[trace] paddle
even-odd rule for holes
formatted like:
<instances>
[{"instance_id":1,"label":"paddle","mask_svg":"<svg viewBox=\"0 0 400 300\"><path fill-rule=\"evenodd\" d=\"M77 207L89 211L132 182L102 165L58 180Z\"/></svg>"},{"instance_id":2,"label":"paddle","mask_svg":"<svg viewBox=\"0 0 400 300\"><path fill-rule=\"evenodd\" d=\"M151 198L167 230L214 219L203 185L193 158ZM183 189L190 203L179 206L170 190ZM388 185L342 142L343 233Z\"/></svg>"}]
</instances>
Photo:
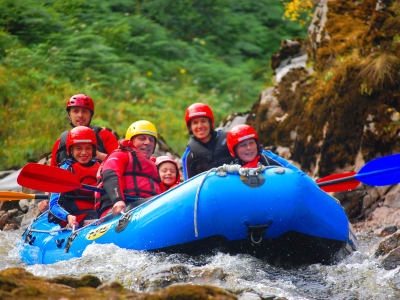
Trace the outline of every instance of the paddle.
<instances>
[{"instance_id":1,"label":"paddle","mask_svg":"<svg viewBox=\"0 0 400 300\"><path fill-rule=\"evenodd\" d=\"M17 179L18 184L32 189L55 193L63 193L79 189L82 189L99 192L103 195L105 193L104 189L89 185L80 183L78 177L74 174L67 170L56 167L34 163L29 163L23 167ZM133 196L125 195L125 198L129 200L137 200L137 197Z\"/></svg>"},{"instance_id":2,"label":"paddle","mask_svg":"<svg viewBox=\"0 0 400 300\"><path fill-rule=\"evenodd\" d=\"M0 191L0 201L16 201L24 199L34 199L47 200L49 199L49 195L43 194L31 194L18 192L4 191ZM91 200L94 198L89 196L76 195L78 196L72 195L65 195L66 198L81 200Z\"/></svg>"},{"instance_id":3,"label":"paddle","mask_svg":"<svg viewBox=\"0 0 400 300\"><path fill-rule=\"evenodd\" d=\"M351 179L351 177L358 173L356 172L349 172L347 173L333 174L322 178L316 181L318 185L323 191L328 192L348 191L356 188L360 185L360 181L355 179ZM344 178L349 178L349 179L343 182L335 183L337 179L341 179Z\"/></svg>"},{"instance_id":4,"label":"paddle","mask_svg":"<svg viewBox=\"0 0 400 300\"><path fill-rule=\"evenodd\" d=\"M333 192L350 190L355 188L362 182L369 185L380 186L395 184L400 183L400 154L394 154L375 159L365 164L358 172L354 172L338 174L334 174L317 180L317 184L326 192Z\"/></svg>"},{"instance_id":5,"label":"paddle","mask_svg":"<svg viewBox=\"0 0 400 300\"><path fill-rule=\"evenodd\" d=\"M0 201L12 201L24 199L48 199L49 197L49 195L43 194L30 194L18 192L4 191L0 191Z\"/></svg>"}]
</instances>

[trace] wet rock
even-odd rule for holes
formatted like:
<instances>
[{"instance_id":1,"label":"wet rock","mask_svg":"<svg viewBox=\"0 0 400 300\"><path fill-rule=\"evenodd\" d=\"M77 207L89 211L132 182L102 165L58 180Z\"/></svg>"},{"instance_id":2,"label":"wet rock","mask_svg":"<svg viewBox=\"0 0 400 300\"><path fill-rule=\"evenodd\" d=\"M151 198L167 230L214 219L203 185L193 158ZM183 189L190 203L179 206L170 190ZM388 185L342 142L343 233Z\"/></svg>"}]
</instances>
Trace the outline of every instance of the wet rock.
<instances>
[{"instance_id":1,"label":"wet rock","mask_svg":"<svg viewBox=\"0 0 400 300\"><path fill-rule=\"evenodd\" d=\"M177 265L165 270L162 270L158 272L150 274L150 275L144 278L137 278L141 288L144 289L148 289L155 290L160 288L164 288L174 283L182 282L187 280L190 270L185 266Z\"/></svg>"},{"instance_id":2,"label":"wet rock","mask_svg":"<svg viewBox=\"0 0 400 300\"><path fill-rule=\"evenodd\" d=\"M188 299L195 300L210 299L229 300L238 299L236 296L220 288L204 285L205 286L183 285L176 285L168 287L164 290L154 293L160 297L160 299Z\"/></svg>"},{"instance_id":3,"label":"wet rock","mask_svg":"<svg viewBox=\"0 0 400 300\"><path fill-rule=\"evenodd\" d=\"M361 199L362 199L365 194L364 190L357 189L355 190L350 191L338 192L334 193L334 197L339 200L339 201L345 210L349 218L354 218L359 217L363 210L363 203Z\"/></svg>"},{"instance_id":4,"label":"wet rock","mask_svg":"<svg viewBox=\"0 0 400 300\"><path fill-rule=\"evenodd\" d=\"M397 291L400 291L400 273L398 270L397 273L389 282L390 282L390 286Z\"/></svg>"},{"instance_id":5,"label":"wet rock","mask_svg":"<svg viewBox=\"0 0 400 300\"><path fill-rule=\"evenodd\" d=\"M400 227L400 209L395 209L384 206L380 206L371 211L368 217L364 221L353 223L353 225L358 232L370 232L379 235L383 228L396 225L396 226Z\"/></svg>"},{"instance_id":6,"label":"wet rock","mask_svg":"<svg viewBox=\"0 0 400 300\"><path fill-rule=\"evenodd\" d=\"M20 225L20 221L21 212L17 209L11 209L7 211L1 210L0 213L0 229L3 230L11 230L18 229Z\"/></svg>"},{"instance_id":7,"label":"wet rock","mask_svg":"<svg viewBox=\"0 0 400 300\"><path fill-rule=\"evenodd\" d=\"M97 277L90 275L84 276L80 279L65 277L60 277L51 279L35 276L24 269L20 268L11 268L0 271L0 298L5 300L18 299L116 299L132 299L155 300L161 299L204 300L228 300L239 299L234 295L220 288L206 285L175 285L162 290L157 291L151 294L147 293L139 293L127 290L117 282L100 285L100 281Z\"/></svg>"},{"instance_id":8,"label":"wet rock","mask_svg":"<svg viewBox=\"0 0 400 300\"><path fill-rule=\"evenodd\" d=\"M399 247L400 245L400 231L397 231L397 232L389 236L384 239L378 244L377 248L374 253L375 257L386 255L393 250Z\"/></svg>"},{"instance_id":9,"label":"wet rock","mask_svg":"<svg viewBox=\"0 0 400 300\"><path fill-rule=\"evenodd\" d=\"M228 275L222 268L216 267L218 268L208 269L203 269L201 268L193 270L191 276L194 277L193 280L195 282L206 282L221 281L225 281Z\"/></svg>"},{"instance_id":10,"label":"wet rock","mask_svg":"<svg viewBox=\"0 0 400 300\"><path fill-rule=\"evenodd\" d=\"M398 226L394 225L390 226L388 226L383 229L379 234L379 236L385 237L386 236L390 235L394 233L398 230Z\"/></svg>"},{"instance_id":11,"label":"wet rock","mask_svg":"<svg viewBox=\"0 0 400 300\"><path fill-rule=\"evenodd\" d=\"M384 197L384 205L393 208L400 209L400 184L397 184L394 188L390 189L388 193L385 196L383 193Z\"/></svg>"},{"instance_id":12,"label":"wet rock","mask_svg":"<svg viewBox=\"0 0 400 300\"><path fill-rule=\"evenodd\" d=\"M394 269L400 265L400 247L399 247L392 250L386 255L382 258L381 263L382 267L387 270L389 270Z\"/></svg>"},{"instance_id":13,"label":"wet rock","mask_svg":"<svg viewBox=\"0 0 400 300\"><path fill-rule=\"evenodd\" d=\"M53 279L50 279L49 282L53 283L57 283L67 285L74 288L83 287L91 287L95 288L101 285L101 280L96 277L92 275L86 275L79 279L63 276L57 277Z\"/></svg>"},{"instance_id":14,"label":"wet rock","mask_svg":"<svg viewBox=\"0 0 400 300\"><path fill-rule=\"evenodd\" d=\"M274 70L286 64L291 59L296 56L301 55L305 52L302 51L303 45L303 41L301 40L283 40L281 43L280 50L279 52L272 55L271 58L271 66Z\"/></svg>"},{"instance_id":15,"label":"wet rock","mask_svg":"<svg viewBox=\"0 0 400 300\"><path fill-rule=\"evenodd\" d=\"M3 230L3 231L16 230L20 228L20 225L16 223L8 223L4 225Z\"/></svg>"}]
</instances>

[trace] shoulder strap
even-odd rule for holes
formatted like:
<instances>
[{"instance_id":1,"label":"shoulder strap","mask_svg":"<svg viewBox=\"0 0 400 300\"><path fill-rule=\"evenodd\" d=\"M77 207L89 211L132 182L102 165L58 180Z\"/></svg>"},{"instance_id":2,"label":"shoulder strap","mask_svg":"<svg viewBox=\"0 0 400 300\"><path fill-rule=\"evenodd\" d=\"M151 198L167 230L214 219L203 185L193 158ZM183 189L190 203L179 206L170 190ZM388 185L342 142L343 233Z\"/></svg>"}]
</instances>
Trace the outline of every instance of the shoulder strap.
<instances>
[{"instance_id":1,"label":"shoulder strap","mask_svg":"<svg viewBox=\"0 0 400 300\"><path fill-rule=\"evenodd\" d=\"M98 151L103 153L107 153L103 142L101 136L100 137L99 133L104 128L97 126L94 125L89 127L95 132L97 141L97 149Z\"/></svg>"},{"instance_id":2,"label":"shoulder strap","mask_svg":"<svg viewBox=\"0 0 400 300\"><path fill-rule=\"evenodd\" d=\"M65 164L64 163L68 156L67 153L66 144L67 136L69 131L67 130L63 132L60 137L60 141L59 146L56 152L56 159L57 163L59 166L63 164Z\"/></svg>"},{"instance_id":3,"label":"shoulder strap","mask_svg":"<svg viewBox=\"0 0 400 300\"><path fill-rule=\"evenodd\" d=\"M133 164L133 172L136 168L136 163L138 166L140 171L141 169L142 171L142 167L140 163L139 159L138 159L135 151L128 147L120 147L121 150L125 150L130 152L132 154Z\"/></svg>"}]
</instances>

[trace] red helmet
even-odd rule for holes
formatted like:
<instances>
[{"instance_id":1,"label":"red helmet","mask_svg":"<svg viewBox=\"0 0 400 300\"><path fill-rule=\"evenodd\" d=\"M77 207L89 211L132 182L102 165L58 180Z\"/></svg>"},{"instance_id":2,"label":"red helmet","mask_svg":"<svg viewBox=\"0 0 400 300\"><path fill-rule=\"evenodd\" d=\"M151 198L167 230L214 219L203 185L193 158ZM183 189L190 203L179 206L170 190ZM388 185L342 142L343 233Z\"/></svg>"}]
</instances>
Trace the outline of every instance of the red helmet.
<instances>
[{"instance_id":1,"label":"red helmet","mask_svg":"<svg viewBox=\"0 0 400 300\"><path fill-rule=\"evenodd\" d=\"M72 107L81 107L86 108L90 110L92 115L94 114L94 104L92 99L88 96L84 94L76 94L78 95L73 95L68 101L66 109L68 113L71 106Z\"/></svg>"},{"instance_id":2,"label":"red helmet","mask_svg":"<svg viewBox=\"0 0 400 300\"><path fill-rule=\"evenodd\" d=\"M77 144L88 143L92 144L93 148L93 156L96 156L97 145L97 141L95 132L90 128L85 126L78 126L71 129L68 133L66 143L67 153L69 156L71 155L70 148L73 145Z\"/></svg>"},{"instance_id":3,"label":"red helmet","mask_svg":"<svg viewBox=\"0 0 400 300\"><path fill-rule=\"evenodd\" d=\"M258 136L255 130L250 126L246 124L235 125L228 133L227 136L227 145L230 153L233 158L235 158L235 152L234 150L237 145L242 142L247 140L254 139L256 140L257 144L258 145L259 145L259 141Z\"/></svg>"},{"instance_id":4,"label":"red helmet","mask_svg":"<svg viewBox=\"0 0 400 300\"><path fill-rule=\"evenodd\" d=\"M211 121L211 127L214 128L214 120L213 113L211 109L208 105L201 103L194 103L187 108L185 115L185 119L187 126L187 127L190 132L190 121L195 118L198 117L208 117Z\"/></svg>"}]
</instances>

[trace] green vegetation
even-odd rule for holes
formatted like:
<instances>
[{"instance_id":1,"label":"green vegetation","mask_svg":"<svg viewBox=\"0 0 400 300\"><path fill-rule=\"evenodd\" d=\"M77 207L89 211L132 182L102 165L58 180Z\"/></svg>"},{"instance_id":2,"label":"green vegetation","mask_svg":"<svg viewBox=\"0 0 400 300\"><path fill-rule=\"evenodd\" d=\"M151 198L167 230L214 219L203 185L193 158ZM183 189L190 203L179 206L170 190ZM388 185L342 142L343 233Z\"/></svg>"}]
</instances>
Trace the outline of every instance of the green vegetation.
<instances>
[{"instance_id":1,"label":"green vegetation","mask_svg":"<svg viewBox=\"0 0 400 300\"><path fill-rule=\"evenodd\" d=\"M229 113L248 110L266 85L270 83L271 71L269 64L270 55L278 50L281 40L297 36L305 36L305 28L283 19L284 7L280 0L204 0L200 1L178 0L62 0L0 0L0 169L19 167L32 160L37 160L41 154L51 151L52 145L62 131L69 128L67 116L64 109L67 99L75 93L86 93L94 99L96 110L92 124L110 127L123 136L127 127L137 119L147 119L155 123L161 134L175 151L181 153L184 149L187 138L183 111L193 102L202 101L212 106L218 122Z\"/></svg>"}]
</instances>

